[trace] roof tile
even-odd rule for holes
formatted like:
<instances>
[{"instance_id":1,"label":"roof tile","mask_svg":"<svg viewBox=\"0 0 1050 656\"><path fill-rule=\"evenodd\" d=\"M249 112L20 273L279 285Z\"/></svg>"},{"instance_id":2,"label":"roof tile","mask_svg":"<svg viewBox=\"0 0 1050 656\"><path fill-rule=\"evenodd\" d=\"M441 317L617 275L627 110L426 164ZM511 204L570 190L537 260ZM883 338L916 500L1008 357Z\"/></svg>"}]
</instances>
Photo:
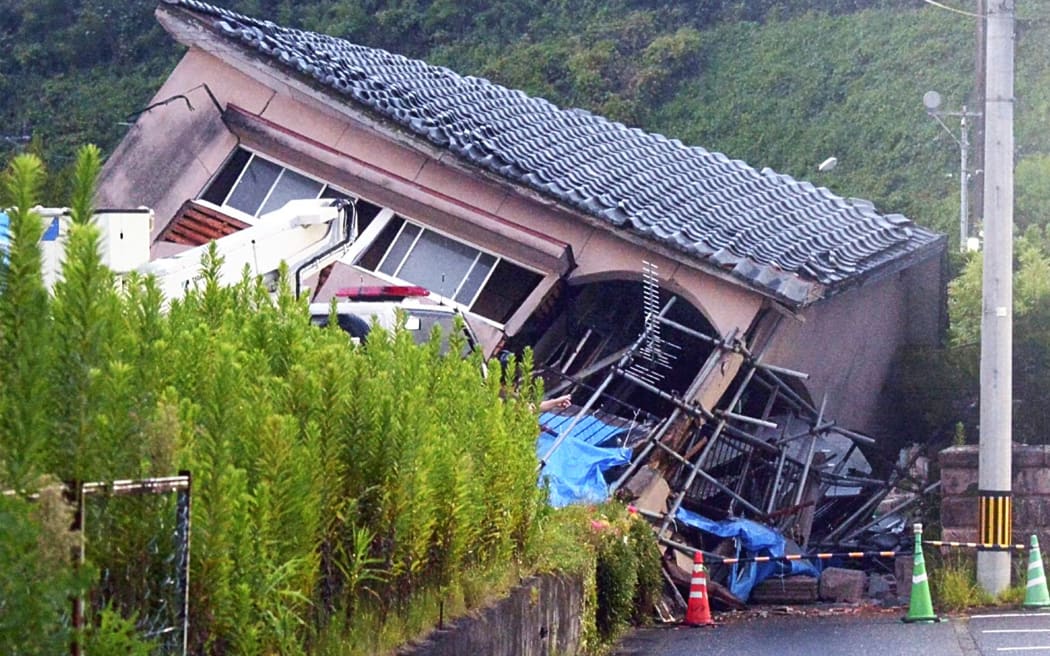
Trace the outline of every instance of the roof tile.
<instances>
[{"instance_id":1,"label":"roof tile","mask_svg":"<svg viewBox=\"0 0 1050 656\"><path fill-rule=\"evenodd\" d=\"M195 13L223 35L328 88L348 102L361 105L439 147L446 148L471 163L595 217L725 269L748 284L795 305L805 305L821 295L815 286L832 291L841 284L853 283L901 257L944 243L943 238L900 215L880 215L868 201L849 200L765 168L759 171L738 160L608 120L581 109L560 109L549 102L485 80L325 35L282 27L195 0L162 0Z\"/></svg>"}]
</instances>

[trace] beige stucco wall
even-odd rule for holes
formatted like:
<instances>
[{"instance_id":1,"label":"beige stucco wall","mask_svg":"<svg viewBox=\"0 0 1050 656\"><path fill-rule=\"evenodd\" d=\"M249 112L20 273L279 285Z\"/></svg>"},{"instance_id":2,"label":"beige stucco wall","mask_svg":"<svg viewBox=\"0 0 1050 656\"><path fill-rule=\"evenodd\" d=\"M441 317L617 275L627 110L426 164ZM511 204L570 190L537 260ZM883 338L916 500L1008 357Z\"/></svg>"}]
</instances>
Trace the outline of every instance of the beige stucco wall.
<instances>
[{"instance_id":1,"label":"beige stucco wall","mask_svg":"<svg viewBox=\"0 0 1050 656\"><path fill-rule=\"evenodd\" d=\"M887 423L879 414L893 412L886 399L885 387L892 384L891 371L896 347L911 344L932 344L938 337L943 311L940 294L921 295L919 290L942 286L940 260L934 259L835 296L807 309L798 320L787 319L782 321L767 353L767 361L810 374L804 385L816 406L827 396L826 414L845 427L882 437Z\"/></svg>"},{"instance_id":2,"label":"beige stucco wall","mask_svg":"<svg viewBox=\"0 0 1050 656\"><path fill-rule=\"evenodd\" d=\"M192 52L187 55L151 101L150 105L171 99L141 114L116 149L108 158L100 177L97 204L101 207L148 207L154 210L156 219L152 236L156 237L185 199L196 197L202 186L220 167L236 144L236 140L223 123L219 109L212 101L200 78L192 73L193 63L202 57ZM223 79L211 79L208 88L223 88Z\"/></svg>"},{"instance_id":3,"label":"beige stucco wall","mask_svg":"<svg viewBox=\"0 0 1050 656\"><path fill-rule=\"evenodd\" d=\"M677 261L673 254L657 255L651 246L620 238L593 219L573 213L525 190L485 175L443 152L350 111L334 112L329 101L292 89L279 75L255 68L243 75L204 51L190 49L152 101L157 102L183 94L190 100L193 110L180 100L161 105L142 115L107 163L100 185L100 202L109 205L143 205L155 208L157 235L187 198L197 197L239 143L410 217L517 261L549 271L559 266L553 254L571 249L576 267L570 275L573 282L615 278L639 278L643 260L656 263L662 284L693 302L721 334L747 327L764 302L760 296ZM225 112L225 119L208 95L208 89Z\"/></svg>"}]
</instances>

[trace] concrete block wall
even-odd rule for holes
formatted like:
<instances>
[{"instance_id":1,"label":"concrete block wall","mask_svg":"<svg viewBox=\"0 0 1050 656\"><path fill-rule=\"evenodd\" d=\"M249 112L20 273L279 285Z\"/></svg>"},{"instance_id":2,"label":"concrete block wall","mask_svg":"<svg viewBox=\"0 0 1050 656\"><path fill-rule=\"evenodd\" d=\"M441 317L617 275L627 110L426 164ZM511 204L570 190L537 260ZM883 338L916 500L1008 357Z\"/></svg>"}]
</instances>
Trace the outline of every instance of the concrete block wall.
<instances>
[{"instance_id":1,"label":"concrete block wall","mask_svg":"<svg viewBox=\"0 0 1050 656\"><path fill-rule=\"evenodd\" d=\"M1027 545L1031 535L1036 533L1041 545L1050 545L1050 481L1050 445L1031 445L1013 444L1012 464L1013 510L1013 543ZM978 445L968 445L948 448L939 453L941 488L941 521L944 541L977 541L978 475Z\"/></svg>"},{"instance_id":2,"label":"concrete block wall","mask_svg":"<svg viewBox=\"0 0 1050 656\"><path fill-rule=\"evenodd\" d=\"M434 631L423 640L399 650L398 656L571 656L580 653L584 591L582 579L563 575L543 575L526 580L503 599L490 606L447 624L444 629Z\"/></svg>"}]
</instances>

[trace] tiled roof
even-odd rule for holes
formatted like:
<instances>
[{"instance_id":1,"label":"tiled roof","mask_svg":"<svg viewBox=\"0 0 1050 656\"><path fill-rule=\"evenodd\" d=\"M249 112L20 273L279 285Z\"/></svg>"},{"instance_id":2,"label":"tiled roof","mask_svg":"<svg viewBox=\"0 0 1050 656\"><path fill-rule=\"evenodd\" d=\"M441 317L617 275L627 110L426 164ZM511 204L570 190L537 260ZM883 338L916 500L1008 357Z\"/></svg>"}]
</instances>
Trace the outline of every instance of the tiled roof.
<instances>
[{"instance_id":1,"label":"tiled roof","mask_svg":"<svg viewBox=\"0 0 1050 656\"><path fill-rule=\"evenodd\" d=\"M246 228L249 224L228 216L203 204L190 200L183 204L179 211L158 236L157 240L192 246L199 246Z\"/></svg>"},{"instance_id":2,"label":"tiled roof","mask_svg":"<svg viewBox=\"0 0 1050 656\"><path fill-rule=\"evenodd\" d=\"M162 0L191 11L225 37L326 88L350 104L363 107L482 168L620 228L631 231L727 271L742 282L795 305L805 305L890 265L943 248L943 238L898 214L880 215L869 203L844 199L826 190L767 169L759 170L720 154L618 123L579 109L561 109L547 101L485 80L330 36L282 27L194 0Z\"/></svg>"}]
</instances>

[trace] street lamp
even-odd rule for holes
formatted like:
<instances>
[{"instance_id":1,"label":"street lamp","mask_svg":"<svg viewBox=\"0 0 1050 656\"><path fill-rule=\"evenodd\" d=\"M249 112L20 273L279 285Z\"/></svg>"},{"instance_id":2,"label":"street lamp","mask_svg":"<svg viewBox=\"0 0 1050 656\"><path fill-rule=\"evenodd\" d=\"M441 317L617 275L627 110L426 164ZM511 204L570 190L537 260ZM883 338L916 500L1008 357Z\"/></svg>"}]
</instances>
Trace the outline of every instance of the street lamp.
<instances>
[{"instance_id":1,"label":"street lamp","mask_svg":"<svg viewBox=\"0 0 1050 656\"><path fill-rule=\"evenodd\" d=\"M832 156L824 160L817 168L818 172L826 172L830 171L835 168L838 162L837 157Z\"/></svg>"},{"instance_id":2,"label":"street lamp","mask_svg":"<svg viewBox=\"0 0 1050 656\"><path fill-rule=\"evenodd\" d=\"M935 91L929 91L923 95L923 102L929 116L937 121L948 133L960 148L960 215L959 219L960 239L960 251L967 250L969 233L968 224L968 182L969 178L968 163L969 140L968 133L968 118L981 116L981 112L968 112L965 104L959 112L940 111L942 99L939 93ZM943 120L942 117L959 117L960 123L960 134L957 138L954 133Z\"/></svg>"}]
</instances>

